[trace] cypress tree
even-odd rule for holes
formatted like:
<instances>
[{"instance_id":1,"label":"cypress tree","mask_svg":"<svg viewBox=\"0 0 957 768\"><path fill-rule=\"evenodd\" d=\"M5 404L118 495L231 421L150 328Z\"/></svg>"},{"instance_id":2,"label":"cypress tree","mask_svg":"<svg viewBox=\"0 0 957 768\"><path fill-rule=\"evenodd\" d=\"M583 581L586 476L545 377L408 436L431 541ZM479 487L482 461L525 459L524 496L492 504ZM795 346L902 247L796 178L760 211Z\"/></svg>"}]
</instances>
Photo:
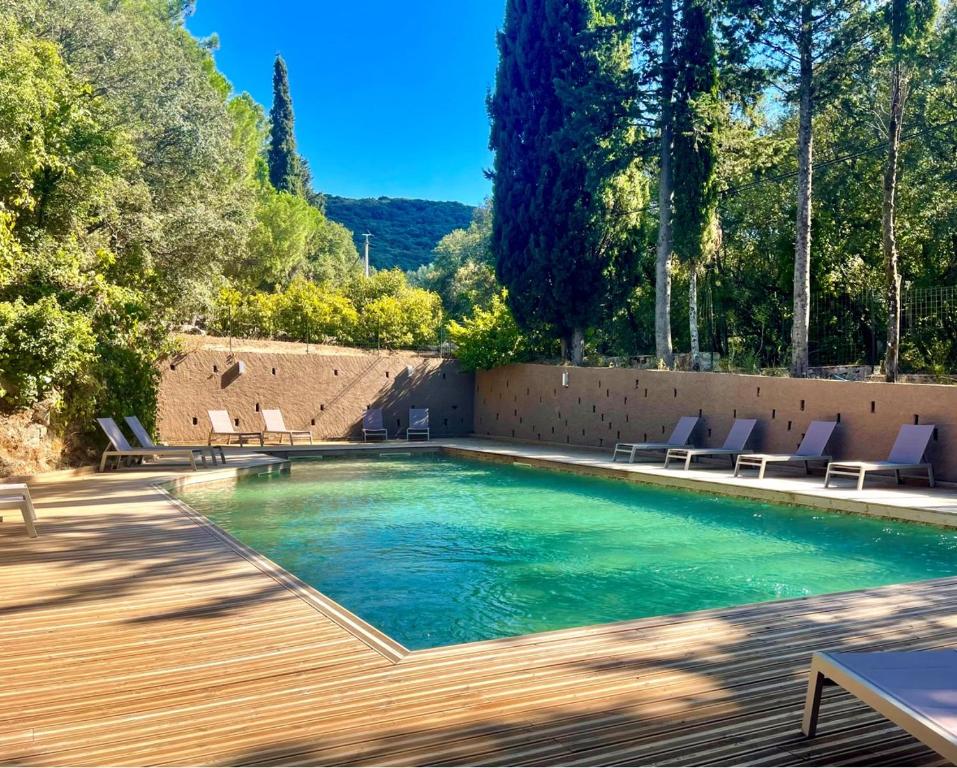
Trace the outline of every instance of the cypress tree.
<instances>
[{"instance_id":1,"label":"cypress tree","mask_svg":"<svg viewBox=\"0 0 957 768\"><path fill-rule=\"evenodd\" d=\"M686 265L689 275L689 318L692 364L697 369L700 351L698 338L697 283L698 268L710 258L718 244L717 200L718 196L716 172L718 149L717 137L719 100L717 55L711 13L706 0L683 0L681 37L676 53L677 77L674 112L674 140L673 153L674 185L674 251L679 260Z\"/></svg>"},{"instance_id":2,"label":"cypress tree","mask_svg":"<svg viewBox=\"0 0 957 768\"><path fill-rule=\"evenodd\" d=\"M498 278L508 289L509 305L519 325L526 329L548 327L561 338L565 357L578 365L582 360L585 330L596 321L597 312L607 292L606 273L615 256L615 227L609 223L615 200L615 180L635 159L628 151L630 102L635 89L630 75L627 35L610 13L600 14L595 0L507 0L504 28L498 38L500 58L495 89L488 102L492 124L490 146L495 153L493 177L494 206L492 244Z\"/></svg>"},{"instance_id":3,"label":"cypress tree","mask_svg":"<svg viewBox=\"0 0 957 768\"><path fill-rule=\"evenodd\" d=\"M278 190L300 195L304 194L302 166L296 150L293 107L289 87L287 66L281 56L277 56L274 64L273 85L273 104L270 112L271 128L270 143L267 156L270 183Z\"/></svg>"}]
</instances>

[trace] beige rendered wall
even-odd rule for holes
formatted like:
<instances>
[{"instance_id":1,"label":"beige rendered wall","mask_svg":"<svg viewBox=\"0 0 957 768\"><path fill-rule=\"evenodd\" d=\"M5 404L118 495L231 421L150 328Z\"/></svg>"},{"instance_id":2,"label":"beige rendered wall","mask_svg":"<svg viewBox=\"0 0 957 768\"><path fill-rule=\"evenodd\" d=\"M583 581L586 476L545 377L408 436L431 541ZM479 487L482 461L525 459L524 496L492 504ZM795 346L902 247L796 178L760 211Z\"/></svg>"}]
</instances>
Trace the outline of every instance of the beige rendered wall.
<instances>
[{"instance_id":1,"label":"beige rendered wall","mask_svg":"<svg viewBox=\"0 0 957 768\"><path fill-rule=\"evenodd\" d=\"M929 454L939 478L957 482L957 387L941 385L862 383L721 374L620 369L572 368L529 364L509 366L476 375L475 435L609 448L617 441L654 441L666 439L680 415L701 415L704 419L695 440L705 446L720 445L735 417L759 419L756 447L765 451L791 452L798 446L808 423L813 420L840 420L831 451L839 458L885 459L900 425L919 423L939 426ZM568 387L562 387L562 372L568 372Z\"/></svg>"},{"instance_id":2,"label":"beige rendered wall","mask_svg":"<svg viewBox=\"0 0 957 768\"><path fill-rule=\"evenodd\" d=\"M193 348L164 366L159 396L158 433L163 440L173 442L206 442L209 428L207 409L226 409L239 423L237 429L259 431L263 425L257 408L281 408L288 429L310 429L316 438L341 438L360 435L362 415L367 407L383 407L385 422L392 436L407 426L409 407L429 407L433 436L453 436L471 433L473 425L474 376L459 372L456 362L402 353L376 353L310 354L242 348L230 355L227 349ZM241 362L245 370L238 377L236 365Z\"/></svg>"}]
</instances>

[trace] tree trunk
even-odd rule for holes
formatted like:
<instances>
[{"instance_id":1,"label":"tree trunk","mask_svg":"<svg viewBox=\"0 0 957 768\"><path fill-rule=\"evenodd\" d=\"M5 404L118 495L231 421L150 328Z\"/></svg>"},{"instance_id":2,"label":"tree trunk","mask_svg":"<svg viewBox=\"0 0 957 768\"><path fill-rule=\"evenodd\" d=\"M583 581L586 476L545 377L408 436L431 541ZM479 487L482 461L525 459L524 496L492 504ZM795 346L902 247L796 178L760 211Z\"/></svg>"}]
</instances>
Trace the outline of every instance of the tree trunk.
<instances>
[{"instance_id":1,"label":"tree trunk","mask_svg":"<svg viewBox=\"0 0 957 768\"><path fill-rule=\"evenodd\" d=\"M887 330L887 346L884 366L886 382L895 382L898 376L901 314L900 297L901 286L896 239L896 193L899 150L902 128L903 106L904 101L902 68L900 62L895 62L892 70L890 115L888 126L888 150L883 182L882 234L882 248L885 265L888 315Z\"/></svg>"},{"instance_id":2,"label":"tree trunk","mask_svg":"<svg viewBox=\"0 0 957 768\"><path fill-rule=\"evenodd\" d=\"M689 264L689 321L691 364L691 369L695 371L700 370L700 345L698 323L698 308L697 269L695 263Z\"/></svg>"},{"instance_id":3,"label":"tree trunk","mask_svg":"<svg viewBox=\"0 0 957 768\"><path fill-rule=\"evenodd\" d=\"M561 339L561 353L563 362L576 366L582 366L584 359L584 329L577 328L572 330L569 334L563 335Z\"/></svg>"},{"instance_id":4,"label":"tree trunk","mask_svg":"<svg viewBox=\"0 0 957 768\"><path fill-rule=\"evenodd\" d=\"M801 28L799 34L800 77L799 91L800 99L799 114L796 240L793 285L793 308L791 376L806 377L809 361L808 340L810 313L811 210L813 179L813 137L812 128L813 106L813 12L812 0L802 0L801 13Z\"/></svg>"},{"instance_id":5,"label":"tree trunk","mask_svg":"<svg viewBox=\"0 0 957 768\"><path fill-rule=\"evenodd\" d=\"M656 257L655 310L655 324L656 356L670 368L673 363L673 353L670 322L672 251L673 234L672 228L673 177L672 160L673 136L673 111L672 106L675 78L673 55L673 37L674 33L673 0L661 0L661 82L660 105L660 168L659 191L659 226Z\"/></svg>"}]
</instances>

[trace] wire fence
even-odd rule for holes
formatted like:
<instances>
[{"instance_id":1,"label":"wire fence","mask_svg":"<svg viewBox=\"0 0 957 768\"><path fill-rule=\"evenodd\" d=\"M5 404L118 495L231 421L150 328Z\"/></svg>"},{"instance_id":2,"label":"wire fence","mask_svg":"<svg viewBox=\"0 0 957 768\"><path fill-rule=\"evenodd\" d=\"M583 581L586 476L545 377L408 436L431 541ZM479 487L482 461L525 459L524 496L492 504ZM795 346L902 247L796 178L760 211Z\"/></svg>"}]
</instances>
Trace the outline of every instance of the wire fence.
<instances>
[{"instance_id":1,"label":"wire fence","mask_svg":"<svg viewBox=\"0 0 957 768\"><path fill-rule=\"evenodd\" d=\"M886 295L881 291L867 289L852 293L812 297L810 332L810 361L812 366L869 366L876 369L881 365L886 351L887 305ZM903 288L901 298L901 370L905 373L943 375L957 373L957 286Z\"/></svg>"}]
</instances>

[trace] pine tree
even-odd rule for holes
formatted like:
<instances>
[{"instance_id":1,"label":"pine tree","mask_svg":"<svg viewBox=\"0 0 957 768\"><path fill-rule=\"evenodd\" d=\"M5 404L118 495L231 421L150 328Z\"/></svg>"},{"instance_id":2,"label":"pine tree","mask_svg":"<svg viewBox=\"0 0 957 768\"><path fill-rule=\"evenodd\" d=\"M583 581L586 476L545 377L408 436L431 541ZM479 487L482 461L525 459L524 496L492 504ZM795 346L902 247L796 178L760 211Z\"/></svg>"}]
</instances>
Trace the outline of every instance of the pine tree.
<instances>
[{"instance_id":1,"label":"pine tree","mask_svg":"<svg viewBox=\"0 0 957 768\"><path fill-rule=\"evenodd\" d=\"M674 211L673 218L675 254L689 271L689 320L692 366L698 368L700 354L697 302L697 271L714 254L719 238L717 211L718 191L716 173L718 154L717 134L719 113L718 68L712 16L706 0L682 0L681 37L676 53L676 68L677 72L674 117L673 169L674 173Z\"/></svg>"},{"instance_id":2,"label":"pine tree","mask_svg":"<svg viewBox=\"0 0 957 768\"><path fill-rule=\"evenodd\" d=\"M270 143L267 156L270 183L278 190L300 195L305 194L302 164L296 149L293 108L289 87L287 66L281 56L277 56L274 64L273 87L273 104L270 112L271 128Z\"/></svg>"},{"instance_id":3,"label":"pine tree","mask_svg":"<svg viewBox=\"0 0 957 768\"><path fill-rule=\"evenodd\" d=\"M600 15L594 0L507 0L504 29L499 36L500 59L494 93L488 101L492 126L490 146L495 152L493 180L495 204L492 239L498 277L508 289L509 304L518 323L526 330L547 325L561 338L565 357L578 365L583 359L584 332L596 322L598 309L607 292L606 273L615 256L621 230L609 221L623 212L616 210L621 174L634 163L634 152L628 149L633 130L629 125L631 81L627 35L607 6Z\"/></svg>"}]
</instances>

